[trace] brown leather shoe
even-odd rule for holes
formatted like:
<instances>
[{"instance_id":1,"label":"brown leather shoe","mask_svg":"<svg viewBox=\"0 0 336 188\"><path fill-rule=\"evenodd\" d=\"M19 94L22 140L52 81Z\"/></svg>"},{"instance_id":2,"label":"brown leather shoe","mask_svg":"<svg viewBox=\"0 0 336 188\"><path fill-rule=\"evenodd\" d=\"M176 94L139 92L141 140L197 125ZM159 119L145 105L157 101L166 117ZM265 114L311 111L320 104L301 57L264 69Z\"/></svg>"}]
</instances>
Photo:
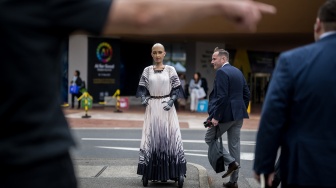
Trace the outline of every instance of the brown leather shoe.
<instances>
[{"instance_id":1,"label":"brown leather shoe","mask_svg":"<svg viewBox=\"0 0 336 188\"><path fill-rule=\"evenodd\" d=\"M229 176L236 170L239 168L240 168L240 167L239 163L238 163L234 161L235 162L230 163L228 167L228 169L224 175L223 174L222 178L225 178Z\"/></svg>"},{"instance_id":2,"label":"brown leather shoe","mask_svg":"<svg viewBox=\"0 0 336 188\"><path fill-rule=\"evenodd\" d=\"M232 183L234 182L226 182L228 183L223 183L223 186L226 188L238 188L238 184L236 182Z\"/></svg>"}]
</instances>

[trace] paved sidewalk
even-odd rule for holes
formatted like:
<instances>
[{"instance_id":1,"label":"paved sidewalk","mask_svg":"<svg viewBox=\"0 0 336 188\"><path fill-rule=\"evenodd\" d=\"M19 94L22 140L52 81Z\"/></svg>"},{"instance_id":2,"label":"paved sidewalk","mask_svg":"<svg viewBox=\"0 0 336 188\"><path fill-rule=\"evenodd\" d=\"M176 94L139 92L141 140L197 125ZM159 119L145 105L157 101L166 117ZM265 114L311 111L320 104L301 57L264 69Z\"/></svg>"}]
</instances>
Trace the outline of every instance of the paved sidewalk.
<instances>
[{"instance_id":1,"label":"paved sidewalk","mask_svg":"<svg viewBox=\"0 0 336 188\"><path fill-rule=\"evenodd\" d=\"M64 108L64 111L72 128L142 128L143 124L145 109L141 106L135 106L130 109L122 110L124 112L115 112L115 108L111 107L97 107L89 110L87 114L91 116L91 118L81 118L85 115L85 111L82 109L76 109ZM185 111L177 111L178 116L180 125L181 128L200 129L204 129L203 123L206 119L208 117L206 113L201 113ZM244 119L243 130L250 130L254 131L257 130L260 118L258 113L256 114L250 114L250 119Z\"/></svg>"},{"instance_id":2,"label":"paved sidewalk","mask_svg":"<svg viewBox=\"0 0 336 188\"><path fill-rule=\"evenodd\" d=\"M79 188L122 188L143 187L142 176L136 174L137 168L137 161L129 159L115 160L105 159L74 159L76 173L78 178ZM191 163L187 163L187 173L183 183L183 188L209 188L207 173L205 168L199 165ZM178 183L172 180L168 180L167 182L148 182L148 187L167 187L165 188L177 187Z\"/></svg>"}]
</instances>

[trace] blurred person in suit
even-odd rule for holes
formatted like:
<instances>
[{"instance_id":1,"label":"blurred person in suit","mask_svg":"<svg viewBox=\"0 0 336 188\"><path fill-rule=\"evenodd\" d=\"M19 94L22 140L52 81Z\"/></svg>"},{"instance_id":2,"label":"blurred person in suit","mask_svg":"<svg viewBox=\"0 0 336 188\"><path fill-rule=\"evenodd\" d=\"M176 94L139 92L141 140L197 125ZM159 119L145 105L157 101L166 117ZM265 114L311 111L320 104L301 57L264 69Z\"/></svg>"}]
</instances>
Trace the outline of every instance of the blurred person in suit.
<instances>
[{"instance_id":1,"label":"blurred person in suit","mask_svg":"<svg viewBox=\"0 0 336 188\"><path fill-rule=\"evenodd\" d=\"M301 188L306 187L315 187L324 188L336 186L336 165L334 161L336 158L336 144L335 140L336 130L335 122L336 107L336 79L335 75L336 67L336 0L327 0L318 10L317 17L314 26L314 34L316 42L311 44L296 48L282 53L279 58L267 91L265 102L262 110L260 124L256 143L254 169L256 179L259 180L261 175L265 177L268 185L271 186L273 180L275 168L274 166L279 148L281 148L280 161L280 168L281 186L286 188L289 187Z\"/></svg>"}]
</instances>

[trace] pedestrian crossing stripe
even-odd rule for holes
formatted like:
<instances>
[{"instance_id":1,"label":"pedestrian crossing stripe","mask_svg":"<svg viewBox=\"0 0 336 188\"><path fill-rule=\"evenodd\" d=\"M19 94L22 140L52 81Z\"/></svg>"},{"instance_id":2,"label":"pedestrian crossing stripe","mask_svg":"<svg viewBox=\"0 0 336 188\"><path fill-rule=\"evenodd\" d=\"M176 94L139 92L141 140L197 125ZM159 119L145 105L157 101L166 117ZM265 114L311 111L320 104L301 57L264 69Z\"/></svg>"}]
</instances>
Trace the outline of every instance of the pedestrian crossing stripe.
<instances>
[{"instance_id":1,"label":"pedestrian crossing stripe","mask_svg":"<svg viewBox=\"0 0 336 188\"><path fill-rule=\"evenodd\" d=\"M139 142L142 140L140 139L134 139L122 138L124 139L118 138L82 138L83 141L131 141L129 142L135 141ZM183 143L204 143L205 145L205 141L203 140L182 140ZM240 145L255 145L255 141L240 141ZM223 144L228 144L226 143L228 142L223 140Z\"/></svg>"},{"instance_id":2,"label":"pedestrian crossing stripe","mask_svg":"<svg viewBox=\"0 0 336 188\"><path fill-rule=\"evenodd\" d=\"M201 153L207 153L207 150L184 150L185 153L183 154L191 156L207 157L207 154L198 154ZM96 146L97 148L108 149L122 150L127 151L135 151L139 152L139 148L123 147L118 147L100 146ZM254 153L245 152L241 152L240 158L242 159L240 160L246 160L250 161L254 160ZM196 153L190 153L192 152L198 152Z\"/></svg>"}]
</instances>

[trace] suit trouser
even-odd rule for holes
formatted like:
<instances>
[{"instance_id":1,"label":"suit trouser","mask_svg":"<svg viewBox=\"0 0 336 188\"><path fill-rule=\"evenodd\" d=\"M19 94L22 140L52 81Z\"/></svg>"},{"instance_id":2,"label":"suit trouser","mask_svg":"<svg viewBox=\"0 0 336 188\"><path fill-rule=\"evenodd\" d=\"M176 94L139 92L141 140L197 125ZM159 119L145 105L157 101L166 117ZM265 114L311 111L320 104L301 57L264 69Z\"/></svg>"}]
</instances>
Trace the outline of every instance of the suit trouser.
<instances>
[{"instance_id":1,"label":"suit trouser","mask_svg":"<svg viewBox=\"0 0 336 188\"><path fill-rule=\"evenodd\" d=\"M229 152L224 148L223 147L223 151L224 161L225 165L229 165L231 163L235 161L239 163L240 165L240 133L243 122L243 119L239 120L223 123L219 123L219 128L217 132L217 137L222 136L226 131L227 133L228 146ZM212 127L207 130L205 137L205 141L208 145L215 137L216 131L216 127ZM238 176L239 170L235 170L231 175L230 178L230 182L237 182L238 180Z\"/></svg>"}]
</instances>

